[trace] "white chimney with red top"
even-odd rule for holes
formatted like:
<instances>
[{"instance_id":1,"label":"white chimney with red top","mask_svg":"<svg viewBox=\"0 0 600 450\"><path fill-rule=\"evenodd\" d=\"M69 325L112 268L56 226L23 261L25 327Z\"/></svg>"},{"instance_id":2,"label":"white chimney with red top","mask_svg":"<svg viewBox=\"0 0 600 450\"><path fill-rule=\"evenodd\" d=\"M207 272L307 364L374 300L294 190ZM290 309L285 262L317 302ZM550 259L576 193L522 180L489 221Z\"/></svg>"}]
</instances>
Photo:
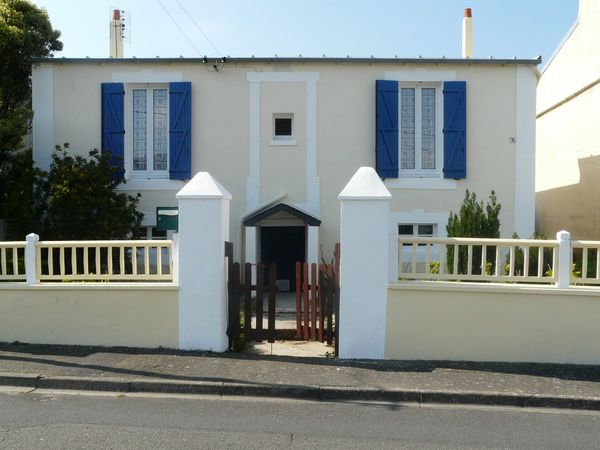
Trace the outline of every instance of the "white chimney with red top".
<instances>
[{"instance_id":1,"label":"white chimney with red top","mask_svg":"<svg viewBox=\"0 0 600 450\"><path fill-rule=\"evenodd\" d=\"M114 9L112 15L112 19L110 22L110 27L109 31L110 35L110 58L123 58L123 42L124 24L122 19L120 10Z\"/></svg>"},{"instance_id":2,"label":"white chimney with red top","mask_svg":"<svg viewBox=\"0 0 600 450\"><path fill-rule=\"evenodd\" d=\"M472 58L473 54L473 25L472 12L471 8L466 8L464 11L464 15L462 25L462 58Z\"/></svg>"}]
</instances>

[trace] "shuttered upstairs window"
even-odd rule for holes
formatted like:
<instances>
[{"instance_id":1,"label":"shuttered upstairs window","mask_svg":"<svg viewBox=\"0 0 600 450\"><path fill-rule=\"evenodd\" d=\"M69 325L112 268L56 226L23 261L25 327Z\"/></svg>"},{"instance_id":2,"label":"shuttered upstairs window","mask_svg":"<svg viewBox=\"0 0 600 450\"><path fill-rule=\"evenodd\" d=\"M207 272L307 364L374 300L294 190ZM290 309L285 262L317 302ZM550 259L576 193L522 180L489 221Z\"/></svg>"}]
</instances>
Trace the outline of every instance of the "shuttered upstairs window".
<instances>
[{"instance_id":1,"label":"shuttered upstairs window","mask_svg":"<svg viewBox=\"0 0 600 450\"><path fill-rule=\"evenodd\" d=\"M376 170L382 178L413 177L417 178L432 177L457 179L466 178L466 82L460 81L437 83L402 83L390 80L376 80ZM443 161L443 168L439 166Z\"/></svg>"},{"instance_id":2,"label":"shuttered upstairs window","mask_svg":"<svg viewBox=\"0 0 600 450\"><path fill-rule=\"evenodd\" d=\"M111 152L111 163L120 169L118 175L122 179L127 166L127 178L149 179L164 178L183 180L191 178L191 82L179 82L166 84L140 84L102 83L102 150Z\"/></svg>"}]
</instances>

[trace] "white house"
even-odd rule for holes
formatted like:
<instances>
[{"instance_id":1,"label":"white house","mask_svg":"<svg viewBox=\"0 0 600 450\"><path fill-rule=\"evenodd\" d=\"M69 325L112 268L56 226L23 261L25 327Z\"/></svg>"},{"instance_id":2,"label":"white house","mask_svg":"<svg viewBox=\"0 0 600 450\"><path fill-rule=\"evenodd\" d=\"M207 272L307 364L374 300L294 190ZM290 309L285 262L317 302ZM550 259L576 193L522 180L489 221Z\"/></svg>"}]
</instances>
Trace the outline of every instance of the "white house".
<instances>
[{"instance_id":1,"label":"white house","mask_svg":"<svg viewBox=\"0 0 600 450\"><path fill-rule=\"evenodd\" d=\"M484 199L494 190L502 204L502 235L530 236L534 230L535 193L534 184L535 120L537 68L540 60L471 58L468 53L462 59L294 58L268 58L44 59L36 62L33 69L33 153L38 166L47 167L55 144L70 142L72 151L84 154L92 147L110 150L126 181L122 189L142 193L141 205L149 235L156 224L156 207L176 206L175 193L198 171L208 171L232 193L230 223L237 256L246 261L278 262L279 279L293 283L292 262L298 260L319 261L321 244L325 258L330 259L339 236L339 209L337 196L349 178L361 166L374 166L392 194L390 235L405 234L444 236L449 210L457 210L468 188Z\"/></svg>"},{"instance_id":2,"label":"white house","mask_svg":"<svg viewBox=\"0 0 600 450\"><path fill-rule=\"evenodd\" d=\"M539 229L549 236L562 229L569 229L576 239L600 239L600 212L596 204L600 188L597 174L600 169L600 128L597 123L600 112L600 4L597 0L580 0L578 18L545 66L540 77L537 93L537 135L536 172L537 224Z\"/></svg>"}]
</instances>

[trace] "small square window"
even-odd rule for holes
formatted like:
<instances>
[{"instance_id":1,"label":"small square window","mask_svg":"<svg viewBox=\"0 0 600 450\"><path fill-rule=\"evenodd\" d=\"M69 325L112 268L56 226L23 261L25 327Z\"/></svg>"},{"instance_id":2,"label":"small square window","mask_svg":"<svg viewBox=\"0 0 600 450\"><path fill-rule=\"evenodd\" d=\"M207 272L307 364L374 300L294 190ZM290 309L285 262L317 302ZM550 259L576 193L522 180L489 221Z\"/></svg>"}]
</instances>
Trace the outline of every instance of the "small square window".
<instances>
[{"instance_id":1,"label":"small square window","mask_svg":"<svg viewBox=\"0 0 600 450\"><path fill-rule=\"evenodd\" d=\"M292 117L275 117L275 137L292 137Z\"/></svg>"}]
</instances>

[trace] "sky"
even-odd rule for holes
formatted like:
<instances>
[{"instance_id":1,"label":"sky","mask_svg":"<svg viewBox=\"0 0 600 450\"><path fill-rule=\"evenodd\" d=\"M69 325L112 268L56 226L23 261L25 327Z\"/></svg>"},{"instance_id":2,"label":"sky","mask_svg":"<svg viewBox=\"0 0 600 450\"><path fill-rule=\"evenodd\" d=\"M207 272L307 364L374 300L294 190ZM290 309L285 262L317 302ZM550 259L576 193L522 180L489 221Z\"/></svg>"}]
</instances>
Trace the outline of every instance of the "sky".
<instances>
[{"instance_id":1,"label":"sky","mask_svg":"<svg viewBox=\"0 0 600 450\"><path fill-rule=\"evenodd\" d=\"M322 57L415 57L461 57L461 25L464 8L471 7L473 11L474 37L474 57L487 58L533 58L541 55L546 62L577 18L578 0L293 0L32 0L35 4L46 9L54 28L61 31L64 48L56 57L108 57L109 48L108 39L109 22L112 9L126 10L129 19L129 38L125 43L125 57L197 57L201 56L262 57Z\"/></svg>"}]
</instances>

